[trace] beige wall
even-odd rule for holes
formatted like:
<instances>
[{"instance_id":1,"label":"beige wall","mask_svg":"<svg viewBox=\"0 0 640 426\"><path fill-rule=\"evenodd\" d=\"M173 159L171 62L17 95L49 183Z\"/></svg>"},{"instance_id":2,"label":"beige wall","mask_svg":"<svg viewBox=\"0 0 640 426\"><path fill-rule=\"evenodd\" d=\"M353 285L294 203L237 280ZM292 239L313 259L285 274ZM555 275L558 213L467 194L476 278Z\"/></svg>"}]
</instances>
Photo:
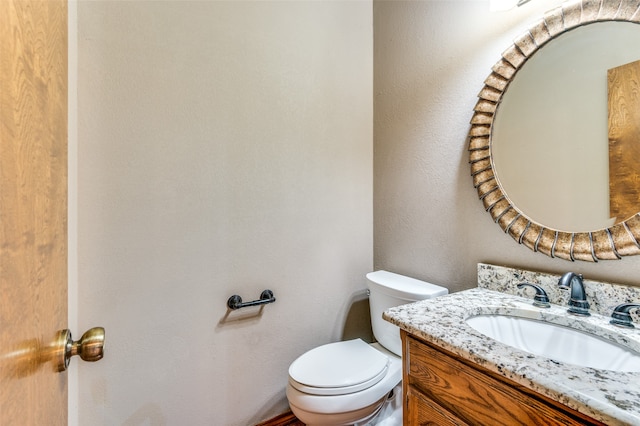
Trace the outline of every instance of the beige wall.
<instances>
[{"instance_id":1,"label":"beige wall","mask_svg":"<svg viewBox=\"0 0 640 426\"><path fill-rule=\"evenodd\" d=\"M78 6L78 138L77 222L78 331L100 324L107 328L106 358L97 364L79 363L78 423L96 425L182 424L249 425L286 410L284 391L288 364L308 348L363 332L360 322L369 320L359 301L364 298L364 274L374 266L436 282L456 291L474 286L477 261L556 272L574 270L594 278L639 285L640 257L594 265L550 259L515 243L485 213L472 185L467 162L466 135L478 91L500 53L541 14L559 1L536 0L512 12L489 14L487 1L381 1L371 2L80 2ZM235 292L249 301L266 288L273 289L278 300L257 316L239 319L237 313L226 317L225 300ZM372 207L375 213L375 243L372 236ZM375 139L372 133L372 106L375 110ZM372 139L376 173L372 181Z\"/></svg>"},{"instance_id":2,"label":"beige wall","mask_svg":"<svg viewBox=\"0 0 640 426\"><path fill-rule=\"evenodd\" d=\"M501 13L489 13L487 1L374 1L374 171L374 262L375 268L387 269L444 285L455 291L475 286L476 263L485 262L550 272L577 271L590 278L640 285L640 257L591 264L552 259L518 244L495 224L478 199L470 178L466 138L473 109L484 80L505 49L548 10L560 4L558 0L534 0L517 9Z\"/></svg>"},{"instance_id":3,"label":"beige wall","mask_svg":"<svg viewBox=\"0 0 640 426\"><path fill-rule=\"evenodd\" d=\"M348 318L368 320L358 301L365 299L365 274L372 269L372 92L372 7L370 1L320 2L142 2L99 1L78 3L78 256L78 329L99 325L106 327L106 357L97 364L79 363L78 421L82 425L250 425L287 410L284 392L289 363L311 347L359 332ZM251 301L269 287L278 300L258 314L256 309L227 314L226 301L233 293Z\"/></svg>"}]
</instances>

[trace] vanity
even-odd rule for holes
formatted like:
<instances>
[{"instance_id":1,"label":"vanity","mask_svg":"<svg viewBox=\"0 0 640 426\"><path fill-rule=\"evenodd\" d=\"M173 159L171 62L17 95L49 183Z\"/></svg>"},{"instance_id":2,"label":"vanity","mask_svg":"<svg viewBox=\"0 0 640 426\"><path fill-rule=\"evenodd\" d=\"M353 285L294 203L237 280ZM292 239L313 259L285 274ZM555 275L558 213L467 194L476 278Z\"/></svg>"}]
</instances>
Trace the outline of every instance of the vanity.
<instances>
[{"instance_id":1,"label":"vanity","mask_svg":"<svg viewBox=\"0 0 640 426\"><path fill-rule=\"evenodd\" d=\"M403 355L404 423L408 425L428 424L449 425L482 424L583 424L640 425L640 368L630 368L636 371L617 371L582 366L533 354L493 339L475 329L466 321L470 318L485 315L527 318L582 330L608 340L613 339L640 353L640 329L619 329L608 322L612 306L623 300L640 300L640 289L584 280L591 307L591 317L579 317L567 313L567 293L557 289L558 276L479 263L478 287L468 290L387 310L382 317L401 328ZM517 289L520 282L534 282L547 290L552 304L548 309L533 306L533 292L529 289Z\"/></svg>"},{"instance_id":2,"label":"vanity","mask_svg":"<svg viewBox=\"0 0 640 426\"><path fill-rule=\"evenodd\" d=\"M559 424L604 424L596 420L585 416L539 394L534 393L512 381L494 374L490 370L482 368L452 353L403 331L403 356L407 361L403 377L404 381L406 424L413 425L431 424L444 425L452 425L474 424L468 420L472 419L475 424L542 424L546 425Z\"/></svg>"}]
</instances>

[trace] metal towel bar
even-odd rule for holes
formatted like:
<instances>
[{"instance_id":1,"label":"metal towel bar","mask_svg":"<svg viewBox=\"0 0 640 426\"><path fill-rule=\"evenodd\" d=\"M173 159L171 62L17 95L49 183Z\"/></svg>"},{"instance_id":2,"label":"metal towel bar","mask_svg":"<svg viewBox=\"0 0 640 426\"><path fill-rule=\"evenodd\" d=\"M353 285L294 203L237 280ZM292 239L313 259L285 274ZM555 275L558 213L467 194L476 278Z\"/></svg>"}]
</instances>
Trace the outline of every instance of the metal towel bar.
<instances>
[{"instance_id":1,"label":"metal towel bar","mask_svg":"<svg viewBox=\"0 0 640 426\"><path fill-rule=\"evenodd\" d=\"M242 302L242 298L238 295L233 295L228 299L227 304L228 308L232 310L236 310L242 308L252 306L262 305L272 303L276 301L273 292L270 290L265 290L260 294L260 299L248 302Z\"/></svg>"}]
</instances>

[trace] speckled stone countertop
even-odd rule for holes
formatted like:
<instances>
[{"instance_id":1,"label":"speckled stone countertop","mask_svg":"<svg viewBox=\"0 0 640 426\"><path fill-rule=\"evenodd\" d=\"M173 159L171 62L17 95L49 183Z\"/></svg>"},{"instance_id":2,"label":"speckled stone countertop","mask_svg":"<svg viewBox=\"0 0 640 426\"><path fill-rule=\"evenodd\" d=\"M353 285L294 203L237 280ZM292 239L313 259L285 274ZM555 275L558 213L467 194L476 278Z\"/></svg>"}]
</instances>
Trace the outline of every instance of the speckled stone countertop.
<instances>
[{"instance_id":1,"label":"speckled stone countertop","mask_svg":"<svg viewBox=\"0 0 640 426\"><path fill-rule=\"evenodd\" d=\"M592 309L591 317L577 317L567 313L566 304L558 305L552 304L551 308L537 308L532 305L532 293L525 297L517 296L512 288L521 281L521 270L479 264L479 287L464 291L389 309L383 315L384 319L420 338L432 343L593 418L610 425L640 425L640 372L618 372L601 370L562 363L508 346L485 336L467 324L465 318L483 314L497 314L518 316L543 320L596 334L607 339L617 341L640 353L640 328L624 329L609 325L610 310L606 316L598 313L598 309ZM585 281L589 301L594 304L589 295L605 294L600 301L603 307L615 299L620 303L640 300L640 288L624 287L622 301L621 294L608 287L602 290L599 283ZM556 291L557 276L542 274L542 279L533 273L526 280L541 285L547 290L544 279L554 281L550 292ZM505 284L505 276L507 281L513 280L515 284ZM557 303L551 293L551 303ZM557 298L565 295L558 293ZM492 290L492 286L501 291Z\"/></svg>"}]
</instances>

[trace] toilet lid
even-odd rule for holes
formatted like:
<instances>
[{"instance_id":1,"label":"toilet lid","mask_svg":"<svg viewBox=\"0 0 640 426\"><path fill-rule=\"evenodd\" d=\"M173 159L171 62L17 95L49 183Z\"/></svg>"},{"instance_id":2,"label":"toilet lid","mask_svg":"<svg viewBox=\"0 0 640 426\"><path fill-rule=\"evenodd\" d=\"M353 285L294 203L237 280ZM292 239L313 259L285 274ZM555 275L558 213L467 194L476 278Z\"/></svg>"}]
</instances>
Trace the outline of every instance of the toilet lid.
<instances>
[{"instance_id":1,"label":"toilet lid","mask_svg":"<svg viewBox=\"0 0 640 426\"><path fill-rule=\"evenodd\" d=\"M372 386L381 380L386 374L389 361L388 357L360 339L327 344L313 349L302 355L292 363L289 369L290 382L294 387L303 392L318 395L337 395L357 392Z\"/></svg>"}]
</instances>

